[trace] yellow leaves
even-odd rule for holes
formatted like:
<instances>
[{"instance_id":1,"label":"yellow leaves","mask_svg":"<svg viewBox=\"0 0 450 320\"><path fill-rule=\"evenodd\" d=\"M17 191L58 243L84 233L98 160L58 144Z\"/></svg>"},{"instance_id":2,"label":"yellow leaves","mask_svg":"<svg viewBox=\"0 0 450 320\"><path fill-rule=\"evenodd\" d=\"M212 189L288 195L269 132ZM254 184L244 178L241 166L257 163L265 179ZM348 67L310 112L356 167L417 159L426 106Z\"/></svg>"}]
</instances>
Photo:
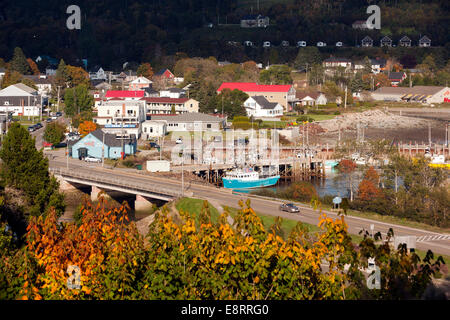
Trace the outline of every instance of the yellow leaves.
<instances>
[{"instance_id":1,"label":"yellow leaves","mask_svg":"<svg viewBox=\"0 0 450 320\"><path fill-rule=\"evenodd\" d=\"M260 279L257 275L256 277L255 277L253 282L256 284L259 283Z\"/></svg>"},{"instance_id":2,"label":"yellow leaves","mask_svg":"<svg viewBox=\"0 0 450 320\"><path fill-rule=\"evenodd\" d=\"M86 286L82 286L81 290L87 294L90 294L91 293L91 289Z\"/></svg>"},{"instance_id":3,"label":"yellow leaves","mask_svg":"<svg viewBox=\"0 0 450 320\"><path fill-rule=\"evenodd\" d=\"M236 262L234 256L233 257L232 255L230 259L232 264L235 265Z\"/></svg>"},{"instance_id":4,"label":"yellow leaves","mask_svg":"<svg viewBox=\"0 0 450 320\"><path fill-rule=\"evenodd\" d=\"M148 284L145 284L144 289L147 289L149 287Z\"/></svg>"},{"instance_id":5,"label":"yellow leaves","mask_svg":"<svg viewBox=\"0 0 450 320\"><path fill-rule=\"evenodd\" d=\"M23 288L27 288L28 284L28 280L27 282L26 280L23 286Z\"/></svg>"},{"instance_id":6,"label":"yellow leaves","mask_svg":"<svg viewBox=\"0 0 450 320\"><path fill-rule=\"evenodd\" d=\"M183 243L180 243L180 251L183 251L184 250L184 246Z\"/></svg>"}]
</instances>

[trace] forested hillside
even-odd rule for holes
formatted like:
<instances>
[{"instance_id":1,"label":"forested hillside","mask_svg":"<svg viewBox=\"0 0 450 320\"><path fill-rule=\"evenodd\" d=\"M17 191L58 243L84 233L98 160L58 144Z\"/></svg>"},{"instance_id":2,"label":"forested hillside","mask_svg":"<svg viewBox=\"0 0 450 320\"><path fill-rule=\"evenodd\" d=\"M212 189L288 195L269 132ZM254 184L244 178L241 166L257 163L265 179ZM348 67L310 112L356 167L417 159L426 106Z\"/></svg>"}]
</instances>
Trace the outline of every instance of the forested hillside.
<instances>
[{"instance_id":1,"label":"forested hillside","mask_svg":"<svg viewBox=\"0 0 450 320\"><path fill-rule=\"evenodd\" d=\"M272 41L277 47L282 40L288 40L292 46L296 41L303 40L312 43L323 40L330 45L322 51L332 53L337 49L332 47L337 40L354 47L366 35L372 36L377 46L382 35L390 35L396 44L402 35L408 35L416 46L421 34L430 37L433 46L449 47L449 2L444 0L401 0L379 1L347 0L300 0L260 1L252 0L184 0L158 0L86 1L50 0L37 2L32 0L17 0L0 2L0 57L9 60L15 47L21 47L27 56L47 55L57 58L64 58L67 63L76 64L78 59L87 58L90 66L98 64L108 68L118 67L125 61L149 61L155 66L164 65L163 57L182 51L190 56L214 57L234 61L253 60L266 63L271 57L274 62L284 62L294 59L298 50L294 47L286 48L258 49L226 46L227 41L253 41L259 44L263 41ZM359 31L352 29L351 24L356 20L365 20L368 16L366 9L369 4L378 4L381 8L381 30ZM270 16L270 26L266 29L244 29L237 26L243 16L253 12ZM81 30L67 30L66 25L66 8L72 4L77 4L81 9L82 18ZM213 28L204 27L208 23L213 23ZM361 48L353 48L351 54Z\"/></svg>"}]
</instances>

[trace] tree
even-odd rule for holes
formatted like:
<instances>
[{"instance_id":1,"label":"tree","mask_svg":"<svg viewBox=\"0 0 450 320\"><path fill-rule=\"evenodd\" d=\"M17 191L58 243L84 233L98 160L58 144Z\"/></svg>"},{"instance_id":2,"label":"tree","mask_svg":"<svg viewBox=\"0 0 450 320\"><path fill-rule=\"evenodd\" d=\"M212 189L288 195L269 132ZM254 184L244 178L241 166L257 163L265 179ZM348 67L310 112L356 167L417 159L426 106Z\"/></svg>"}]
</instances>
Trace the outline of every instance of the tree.
<instances>
[{"instance_id":1,"label":"tree","mask_svg":"<svg viewBox=\"0 0 450 320\"><path fill-rule=\"evenodd\" d=\"M83 137L90 133L91 132L95 131L97 128L97 124L91 121L83 121L79 126L79 132L82 137Z\"/></svg>"},{"instance_id":2,"label":"tree","mask_svg":"<svg viewBox=\"0 0 450 320\"><path fill-rule=\"evenodd\" d=\"M72 117L77 114L84 111L90 111L92 106L93 106L94 102L93 96L90 95L87 87L82 84L74 88L70 88L66 89L66 92L64 97L65 107L65 111L68 116Z\"/></svg>"},{"instance_id":3,"label":"tree","mask_svg":"<svg viewBox=\"0 0 450 320\"><path fill-rule=\"evenodd\" d=\"M58 215L63 213L65 207L64 202L64 196L58 192L59 186L57 181L54 177L50 177L48 170L48 160L41 151L36 150L34 140L25 128L17 123L12 124L5 137L0 152L0 157L3 161L1 174L6 185L24 191L28 204L30 215L42 215L48 213L50 203L54 208Z\"/></svg>"},{"instance_id":4,"label":"tree","mask_svg":"<svg viewBox=\"0 0 450 320\"><path fill-rule=\"evenodd\" d=\"M344 176L346 179L348 183L348 187L350 194L350 201L353 201L353 183L354 177L353 179L353 174L357 166L354 162L350 160L344 159L345 160L341 160L337 166L338 171L340 175Z\"/></svg>"},{"instance_id":5,"label":"tree","mask_svg":"<svg viewBox=\"0 0 450 320\"><path fill-rule=\"evenodd\" d=\"M36 90L38 90L38 89L34 81L30 79L24 78L23 79L22 77L21 82L24 84Z\"/></svg>"},{"instance_id":6,"label":"tree","mask_svg":"<svg viewBox=\"0 0 450 320\"><path fill-rule=\"evenodd\" d=\"M67 65L65 69L68 79L68 86L71 87L76 87L82 85L83 85L88 88L89 88L90 83L89 82L89 74L82 68L69 65Z\"/></svg>"},{"instance_id":7,"label":"tree","mask_svg":"<svg viewBox=\"0 0 450 320\"><path fill-rule=\"evenodd\" d=\"M21 82L22 76L19 72L15 71L12 71L8 69L9 70L6 70L5 74L2 80L2 88L5 88L11 85Z\"/></svg>"},{"instance_id":8,"label":"tree","mask_svg":"<svg viewBox=\"0 0 450 320\"><path fill-rule=\"evenodd\" d=\"M40 73L39 69L37 65L31 58L27 58L27 61L33 75L39 75Z\"/></svg>"},{"instance_id":9,"label":"tree","mask_svg":"<svg viewBox=\"0 0 450 320\"><path fill-rule=\"evenodd\" d=\"M378 198L382 195L382 193L378 186L379 182L379 176L372 165L365 173L363 179L360 183L358 189L358 197L360 200L368 202Z\"/></svg>"},{"instance_id":10,"label":"tree","mask_svg":"<svg viewBox=\"0 0 450 320\"><path fill-rule=\"evenodd\" d=\"M14 50L13 58L10 62L10 67L12 71L16 71L23 75L27 74L31 74L31 69L29 64L21 48L17 47Z\"/></svg>"},{"instance_id":11,"label":"tree","mask_svg":"<svg viewBox=\"0 0 450 320\"><path fill-rule=\"evenodd\" d=\"M209 108L213 110L215 109L219 112L221 112L223 104L223 110L226 115L231 118L235 116L245 116L246 112L243 104L248 98L247 94L239 90L235 89L236 90L225 89L219 94L215 96L212 100Z\"/></svg>"},{"instance_id":12,"label":"tree","mask_svg":"<svg viewBox=\"0 0 450 320\"><path fill-rule=\"evenodd\" d=\"M292 79L290 74L291 70L288 66L283 65L281 66L272 66L267 70L265 70L261 71L260 76L260 82L264 84L288 84L292 83Z\"/></svg>"},{"instance_id":13,"label":"tree","mask_svg":"<svg viewBox=\"0 0 450 320\"><path fill-rule=\"evenodd\" d=\"M150 79L152 78L154 73L150 63L144 63L140 65L137 70L137 74L138 76L142 76L148 79Z\"/></svg>"},{"instance_id":14,"label":"tree","mask_svg":"<svg viewBox=\"0 0 450 320\"><path fill-rule=\"evenodd\" d=\"M52 89L52 96L56 97L58 94L58 87L60 87L60 91L59 93L61 97L65 95L65 90L68 86L69 80L69 76L67 71L67 67L63 59L61 59L58 66L53 82Z\"/></svg>"},{"instance_id":15,"label":"tree","mask_svg":"<svg viewBox=\"0 0 450 320\"><path fill-rule=\"evenodd\" d=\"M319 50L315 47L310 46L308 47L300 48L298 52L297 56L294 62L295 67L298 68L304 68L313 66L315 64L320 64L322 63L322 59Z\"/></svg>"},{"instance_id":16,"label":"tree","mask_svg":"<svg viewBox=\"0 0 450 320\"><path fill-rule=\"evenodd\" d=\"M62 124L58 122L53 122L49 124L48 124L45 129L43 139L44 137L44 140L55 145L59 144L64 139L65 135L65 125Z\"/></svg>"}]
</instances>

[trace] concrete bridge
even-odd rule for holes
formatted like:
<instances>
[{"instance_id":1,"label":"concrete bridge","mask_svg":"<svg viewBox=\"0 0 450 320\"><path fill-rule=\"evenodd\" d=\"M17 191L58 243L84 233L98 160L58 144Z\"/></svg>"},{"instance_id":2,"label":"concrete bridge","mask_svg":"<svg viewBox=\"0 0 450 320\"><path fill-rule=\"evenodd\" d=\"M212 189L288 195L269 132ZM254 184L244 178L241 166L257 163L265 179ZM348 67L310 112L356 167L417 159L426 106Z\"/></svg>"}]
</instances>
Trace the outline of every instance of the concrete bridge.
<instances>
[{"instance_id":1,"label":"concrete bridge","mask_svg":"<svg viewBox=\"0 0 450 320\"><path fill-rule=\"evenodd\" d=\"M144 183L127 179L122 179L112 176L107 173L96 171L95 173L86 169L77 168L77 170L72 170L60 167L58 168L49 168L50 172L58 179L62 188L73 188L77 185L91 186L91 200L96 201L100 192L114 191L123 193L136 195L135 208L137 210L146 209L152 206L151 199L166 201L170 201L185 196L192 196L192 192L186 192L181 190L181 182L179 188L167 186L163 186L159 183L148 180Z\"/></svg>"}]
</instances>

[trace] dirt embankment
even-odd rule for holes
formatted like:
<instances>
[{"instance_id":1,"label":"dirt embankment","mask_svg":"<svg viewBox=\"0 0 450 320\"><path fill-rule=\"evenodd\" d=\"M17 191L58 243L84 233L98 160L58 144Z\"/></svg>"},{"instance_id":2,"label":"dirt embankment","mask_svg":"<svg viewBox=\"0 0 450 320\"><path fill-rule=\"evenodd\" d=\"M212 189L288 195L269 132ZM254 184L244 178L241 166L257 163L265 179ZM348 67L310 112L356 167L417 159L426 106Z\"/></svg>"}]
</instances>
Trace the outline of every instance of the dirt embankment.
<instances>
[{"instance_id":1,"label":"dirt embankment","mask_svg":"<svg viewBox=\"0 0 450 320\"><path fill-rule=\"evenodd\" d=\"M360 113L351 113L340 115L333 119L315 122L322 128L324 132L314 135L313 141L319 143L329 143L337 140L340 132L342 140L356 138L359 130L359 134L363 133L365 139L385 139L405 142L409 141L421 143L423 141L427 143L431 132L431 139L433 143L443 144L445 137L445 122L417 117L401 116L397 114L380 110L371 110Z\"/></svg>"}]
</instances>

